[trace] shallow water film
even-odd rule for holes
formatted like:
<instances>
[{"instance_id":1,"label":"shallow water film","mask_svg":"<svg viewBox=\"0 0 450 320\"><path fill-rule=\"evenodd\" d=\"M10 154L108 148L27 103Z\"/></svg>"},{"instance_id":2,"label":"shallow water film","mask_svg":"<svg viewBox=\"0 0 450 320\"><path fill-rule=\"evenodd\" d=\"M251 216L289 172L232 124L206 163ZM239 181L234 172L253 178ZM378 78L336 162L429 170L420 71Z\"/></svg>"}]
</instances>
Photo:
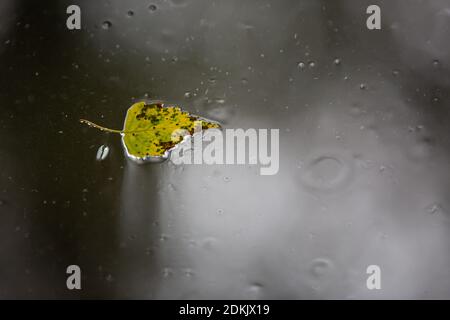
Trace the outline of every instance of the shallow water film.
<instances>
[{"instance_id":1,"label":"shallow water film","mask_svg":"<svg viewBox=\"0 0 450 320\"><path fill-rule=\"evenodd\" d=\"M450 299L450 90L450 3L445 0L416 0L376 1L381 9L381 29L369 29L367 23L370 1L272 0L151 0L46 1L0 0L0 298L283 299ZM81 118L122 130L127 109L136 102L159 99L221 124L224 133L241 128L248 132L246 152L239 164L238 144L223 154L223 162L211 164L205 154L218 157L222 149L200 155L191 147L192 163L172 160L139 165L126 158L120 137L79 124ZM73 264L81 269L81 290L68 290L66 269ZM81 9L80 29L69 30L67 7L75 4ZM236 161L225 161L231 150L235 150ZM271 165L273 174L260 174ZM224 149L234 139L223 139Z\"/></svg>"}]
</instances>

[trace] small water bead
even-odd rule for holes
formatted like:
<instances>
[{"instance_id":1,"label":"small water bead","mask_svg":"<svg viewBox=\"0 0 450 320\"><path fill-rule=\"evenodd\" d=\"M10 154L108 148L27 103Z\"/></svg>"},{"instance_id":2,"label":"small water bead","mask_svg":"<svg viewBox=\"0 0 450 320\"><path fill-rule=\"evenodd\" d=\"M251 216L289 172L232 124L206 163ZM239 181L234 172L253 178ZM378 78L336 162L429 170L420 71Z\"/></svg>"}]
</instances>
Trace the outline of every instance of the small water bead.
<instances>
[{"instance_id":1,"label":"small water bead","mask_svg":"<svg viewBox=\"0 0 450 320\"><path fill-rule=\"evenodd\" d=\"M400 73L400 71L398 70L393 70L392 73L394 76L398 76Z\"/></svg>"},{"instance_id":2,"label":"small water bead","mask_svg":"<svg viewBox=\"0 0 450 320\"><path fill-rule=\"evenodd\" d=\"M359 87L362 91L363 90L367 89L367 85L365 83L361 83Z\"/></svg>"},{"instance_id":3,"label":"small water bead","mask_svg":"<svg viewBox=\"0 0 450 320\"><path fill-rule=\"evenodd\" d=\"M314 260L311 265L311 273L316 277L321 277L325 275L330 272L331 267L331 263L327 259L321 258Z\"/></svg>"},{"instance_id":4,"label":"small water bead","mask_svg":"<svg viewBox=\"0 0 450 320\"><path fill-rule=\"evenodd\" d=\"M157 10L157 6L153 4L152 4L148 6L149 10L149 11L154 12Z\"/></svg>"},{"instance_id":5,"label":"small water bead","mask_svg":"<svg viewBox=\"0 0 450 320\"><path fill-rule=\"evenodd\" d=\"M336 66L341 64L341 60L338 58L337 57L334 61L334 63Z\"/></svg>"},{"instance_id":6,"label":"small water bead","mask_svg":"<svg viewBox=\"0 0 450 320\"><path fill-rule=\"evenodd\" d=\"M162 242L166 242L169 238L169 236L165 234L161 234L159 240Z\"/></svg>"},{"instance_id":7,"label":"small water bead","mask_svg":"<svg viewBox=\"0 0 450 320\"><path fill-rule=\"evenodd\" d=\"M298 68L303 70L306 66L304 62L299 62L297 65Z\"/></svg>"},{"instance_id":8,"label":"small water bead","mask_svg":"<svg viewBox=\"0 0 450 320\"><path fill-rule=\"evenodd\" d=\"M188 278L192 278L194 275L194 274L193 270L189 268L184 268L182 272L184 276Z\"/></svg>"},{"instance_id":9,"label":"small water bead","mask_svg":"<svg viewBox=\"0 0 450 320\"><path fill-rule=\"evenodd\" d=\"M134 11L130 10L127 12L127 16L129 17L133 17L134 15Z\"/></svg>"},{"instance_id":10,"label":"small water bead","mask_svg":"<svg viewBox=\"0 0 450 320\"><path fill-rule=\"evenodd\" d=\"M113 282L114 280L113 276L110 274L108 274L105 279L107 282Z\"/></svg>"},{"instance_id":11,"label":"small water bead","mask_svg":"<svg viewBox=\"0 0 450 320\"><path fill-rule=\"evenodd\" d=\"M301 176L302 184L309 189L317 191L330 191L337 190L345 186L351 181L352 165L351 161L337 155L327 154L323 154L311 158L302 169Z\"/></svg>"},{"instance_id":12,"label":"small water bead","mask_svg":"<svg viewBox=\"0 0 450 320\"><path fill-rule=\"evenodd\" d=\"M308 64L310 68L314 68L316 65L317 64L313 61L310 61Z\"/></svg>"},{"instance_id":13,"label":"small water bead","mask_svg":"<svg viewBox=\"0 0 450 320\"><path fill-rule=\"evenodd\" d=\"M109 153L109 147L105 145L101 145L98 149L96 156L96 160L98 161L102 161L106 159Z\"/></svg>"},{"instance_id":14,"label":"small water bead","mask_svg":"<svg viewBox=\"0 0 450 320\"><path fill-rule=\"evenodd\" d=\"M167 278L172 276L173 274L173 272L171 268L165 267L167 268L163 268L162 273L164 278Z\"/></svg>"},{"instance_id":15,"label":"small water bead","mask_svg":"<svg viewBox=\"0 0 450 320\"><path fill-rule=\"evenodd\" d=\"M109 21L104 21L102 24L102 28L105 30L107 30L111 28L112 27L112 23Z\"/></svg>"},{"instance_id":16,"label":"small water bead","mask_svg":"<svg viewBox=\"0 0 450 320\"><path fill-rule=\"evenodd\" d=\"M264 289L263 285L262 285L258 283L252 283L246 290L246 296L250 299L260 299L263 293L263 289Z\"/></svg>"},{"instance_id":17,"label":"small water bead","mask_svg":"<svg viewBox=\"0 0 450 320\"><path fill-rule=\"evenodd\" d=\"M437 203L432 203L434 204L429 205L426 210L427 210L428 214L434 215L435 214L440 213L444 210L443 209L441 205Z\"/></svg>"}]
</instances>

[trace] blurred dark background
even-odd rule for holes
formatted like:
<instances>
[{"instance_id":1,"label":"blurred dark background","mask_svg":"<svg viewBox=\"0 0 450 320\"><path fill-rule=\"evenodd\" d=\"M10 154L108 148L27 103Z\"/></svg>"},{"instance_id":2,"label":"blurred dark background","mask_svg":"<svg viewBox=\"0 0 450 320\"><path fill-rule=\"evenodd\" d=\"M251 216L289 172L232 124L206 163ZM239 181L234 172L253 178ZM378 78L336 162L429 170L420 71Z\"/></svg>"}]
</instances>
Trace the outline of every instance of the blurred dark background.
<instances>
[{"instance_id":1,"label":"blurred dark background","mask_svg":"<svg viewBox=\"0 0 450 320\"><path fill-rule=\"evenodd\" d=\"M1 0L0 7L0 284L0 298L269 298L450 298L450 185L449 156L450 6L446 0L349 1L269 1L145 0L47 1ZM126 160L118 137L79 125L78 119L85 118L112 128L121 128L128 106L141 99L161 99L195 113L222 122L226 128L280 128L280 172L274 176L260 176L255 166L176 166L169 162L139 166ZM365 285L367 265L378 264L382 271L382 290L368 291ZM366 7L377 3L382 9L382 30L370 31L366 28ZM66 268L73 263L82 269L82 291L66 289ZM66 29L66 8L73 3L81 7L82 30ZM111 151L104 161L95 160L99 146L106 145Z\"/></svg>"}]
</instances>

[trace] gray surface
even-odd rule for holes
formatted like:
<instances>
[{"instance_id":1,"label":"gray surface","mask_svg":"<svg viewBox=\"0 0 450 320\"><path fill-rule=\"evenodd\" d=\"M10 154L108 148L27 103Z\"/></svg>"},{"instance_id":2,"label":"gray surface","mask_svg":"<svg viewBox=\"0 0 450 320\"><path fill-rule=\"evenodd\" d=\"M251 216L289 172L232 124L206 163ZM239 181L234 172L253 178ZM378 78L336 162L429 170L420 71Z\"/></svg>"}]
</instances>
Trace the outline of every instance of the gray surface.
<instances>
[{"instance_id":1,"label":"gray surface","mask_svg":"<svg viewBox=\"0 0 450 320\"><path fill-rule=\"evenodd\" d=\"M367 31L365 8L374 1L153 1L157 8L155 12L148 11L149 1L59 1L49 5L27 1L2 0L0 4L0 285L0 298L332 298L450 298L449 99L449 50L450 8L447 1L376 1L382 7L383 31ZM120 129L128 106L145 97L181 104L185 109L223 122L227 128L280 128L280 172L274 176L259 176L257 166L176 166L170 163L137 166L125 159L119 138L79 125L78 118L85 118ZM65 29L66 7L76 2L81 5L83 31L70 32ZM70 264L82 267L82 291L67 291L65 268ZM376 264L382 268L382 290L366 290L366 266ZM104 143L111 149L105 161L96 161L97 148ZM315 66L299 70L297 63L315 61ZM107 30L102 27L104 20L112 24Z\"/></svg>"}]
</instances>

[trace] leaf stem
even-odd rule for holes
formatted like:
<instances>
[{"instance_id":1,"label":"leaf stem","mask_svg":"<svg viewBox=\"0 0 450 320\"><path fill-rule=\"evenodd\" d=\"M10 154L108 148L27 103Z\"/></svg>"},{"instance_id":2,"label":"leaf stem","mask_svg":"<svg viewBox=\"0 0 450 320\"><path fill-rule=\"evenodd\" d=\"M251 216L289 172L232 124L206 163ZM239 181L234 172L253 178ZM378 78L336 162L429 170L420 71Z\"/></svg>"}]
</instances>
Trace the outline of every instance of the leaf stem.
<instances>
[{"instance_id":1,"label":"leaf stem","mask_svg":"<svg viewBox=\"0 0 450 320\"><path fill-rule=\"evenodd\" d=\"M104 131L112 133L126 133L126 131L121 130L117 130L104 127L94 123L88 120L82 119L80 119L80 123L83 123L88 125L88 126L96 128L102 131Z\"/></svg>"},{"instance_id":2,"label":"leaf stem","mask_svg":"<svg viewBox=\"0 0 450 320\"><path fill-rule=\"evenodd\" d=\"M93 127L105 132L114 133L124 134L131 133L136 133L152 131L154 129L152 128L137 130L117 130L104 127L94 123L88 120L84 119L79 119L80 123L86 124L91 127Z\"/></svg>"}]
</instances>

